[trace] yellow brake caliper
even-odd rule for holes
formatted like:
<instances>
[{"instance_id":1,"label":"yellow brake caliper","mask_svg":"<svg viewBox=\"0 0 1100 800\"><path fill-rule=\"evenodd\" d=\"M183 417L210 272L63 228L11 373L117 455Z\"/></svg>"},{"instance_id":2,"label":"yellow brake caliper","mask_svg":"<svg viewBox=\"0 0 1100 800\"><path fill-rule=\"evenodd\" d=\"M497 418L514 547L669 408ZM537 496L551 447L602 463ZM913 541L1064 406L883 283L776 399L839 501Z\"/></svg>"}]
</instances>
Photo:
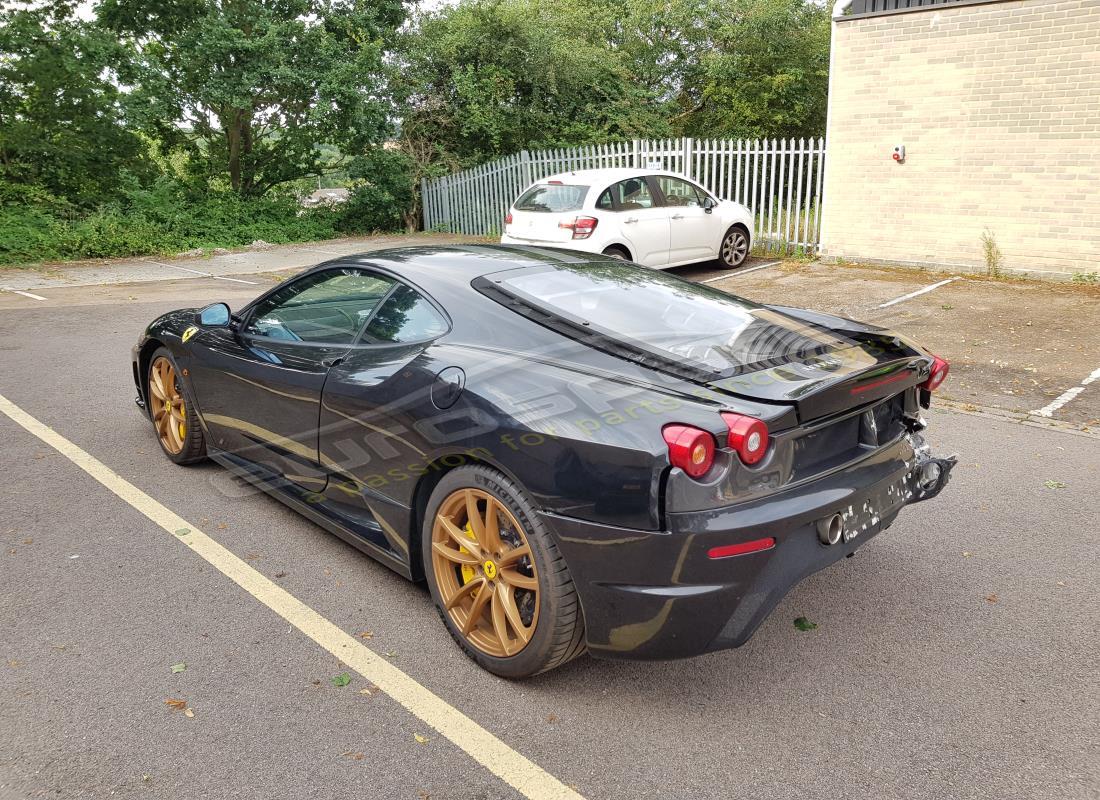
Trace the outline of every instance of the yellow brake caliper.
<instances>
[{"instance_id":1,"label":"yellow brake caliper","mask_svg":"<svg viewBox=\"0 0 1100 800\"><path fill-rule=\"evenodd\" d=\"M475 577L475 571L473 567L469 565L463 564L461 568L463 586ZM472 541L476 541L476 537L469 522L464 527L465 536ZM470 553L464 547L460 547L460 553Z\"/></svg>"},{"instance_id":2,"label":"yellow brake caliper","mask_svg":"<svg viewBox=\"0 0 1100 800\"><path fill-rule=\"evenodd\" d=\"M180 412L181 418L178 427L179 435L181 440L186 439L186 428L184 420L186 419L186 410L184 402L181 400Z\"/></svg>"}]
</instances>

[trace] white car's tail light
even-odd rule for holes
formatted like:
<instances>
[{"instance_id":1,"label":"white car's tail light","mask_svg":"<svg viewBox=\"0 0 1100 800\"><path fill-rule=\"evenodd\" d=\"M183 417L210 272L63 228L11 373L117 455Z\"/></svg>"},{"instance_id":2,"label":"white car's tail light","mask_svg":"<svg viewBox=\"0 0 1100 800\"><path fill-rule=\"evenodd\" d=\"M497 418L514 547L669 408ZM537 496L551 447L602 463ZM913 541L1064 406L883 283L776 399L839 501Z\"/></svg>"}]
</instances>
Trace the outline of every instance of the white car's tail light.
<instances>
[{"instance_id":1,"label":"white car's tail light","mask_svg":"<svg viewBox=\"0 0 1100 800\"><path fill-rule=\"evenodd\" d=\"M595 218L587 216L578 216L571 222L563 222L559 223L559 228L564 229L571 230L573 240L586 239L590 237L595 230L599 221Z\"/></svg>"}]
</instances>

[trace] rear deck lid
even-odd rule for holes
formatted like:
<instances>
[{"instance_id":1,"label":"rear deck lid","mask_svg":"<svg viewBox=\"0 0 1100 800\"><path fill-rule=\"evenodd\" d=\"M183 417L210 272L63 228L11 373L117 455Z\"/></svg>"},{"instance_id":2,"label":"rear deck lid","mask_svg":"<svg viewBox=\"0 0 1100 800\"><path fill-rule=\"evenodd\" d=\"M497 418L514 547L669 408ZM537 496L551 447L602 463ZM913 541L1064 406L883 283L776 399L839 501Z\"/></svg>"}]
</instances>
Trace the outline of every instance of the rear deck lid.
<instances>
[{"instance_id":1,"label":"rear deck lid","mask_svg":"<svg viewBox=\"0 0 1100 800\"><path fill-rule=\"evenodd\" d=\"M930 357L901 338L883 330L844 319L788 308L765 306L660 272L609 261L524 268L490 274L473 282L475 287L530 319L594 347L648 367L734 396L758 401L793 405L801 422L817 419L900 392L926 379Z\"/></svg>"},{"instance_id":2,"label":"rear deck lid","mask_svg":"<svg viewBox=\"0 0 1100 800\"><path fill-rule=\"evenodd\" d=\"M545 182L536 184L523 193L512 207L510 224L506 224L506 234L512 238L541 242L566 242L572 239L573 230L563 225L571 225L582 209L589 189L588 185L568 184L561 182Z\"/></svg>"}]
</instances>

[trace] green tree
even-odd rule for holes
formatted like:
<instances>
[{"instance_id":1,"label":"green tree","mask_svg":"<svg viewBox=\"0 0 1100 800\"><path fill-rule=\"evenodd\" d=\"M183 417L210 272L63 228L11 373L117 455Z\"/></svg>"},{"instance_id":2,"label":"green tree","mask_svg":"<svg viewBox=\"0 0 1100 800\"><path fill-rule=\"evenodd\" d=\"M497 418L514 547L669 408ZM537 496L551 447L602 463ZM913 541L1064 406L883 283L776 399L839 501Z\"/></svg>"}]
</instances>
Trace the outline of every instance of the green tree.
<instances>
[{"instance_id":1,"label":"green tree","mask_svg":"<svg viewBox=\"0 0 1100 800\"><path fill-rule=\"evenodd\" d=\"M830 35L829 5L800 0L729 0L717 4L720 12L713 22L713 46L700 55L696 84L681 98L682 104L691 104L675 121L687 135L709 136L784 137L823 135L826 121Z\"/></svg>"},{"instance_id":2,"label":"green tree","mask_svg":"<svg viewBox=\"0 0 1100 800\"><path fill-rule=\"evenodd\" d=\"M608 47L616 50L627 65L635 81L662 104L662 110L667 116L675 113L675 100L689 84L701 57L712 44L709 26L713 17L712 6L720 0L606 0L610 14L604 33Z\"/></svg>"},{"instance_id":3,"label":"green tree","mask_svg":"<svg viewBox=\"0 0 1100 800\"><path fill-rule=\"evenodd\" d=\"M416 166L412 158L402 151L375 147L363 155L353 159L348 168L352 191L349 201L340 209L340 228L349 231L391 231L403 228L411 232L416 229L419 207L416 196L418 180L415 176Z\"/></svg>"},{"instance_id":4,"label":"green tree","mask_svg":"<svg viewBox=\"0 0 1100 800\"><path fill-rule=\"evenodd\" d=\"M390 129L390 108L384 85L384 53L404 15L400 0L160 0L101 0L98 14L104 26L118 33L133 50L136 67L126 80L132 85L131 105L139 110L144 127L167 148L186 151L188 168L199 178L225 182L242 196L260 196L271 188L320 171L327 164L320 145L333 145L351 154L380 141Z\"/></svg>"},{"instance_id":5,"label":"green tree","mask_svg":"<svg viewBox=\"0 0 1100 800\"><path fill-rule=\"evenodd\" d=\"M555 147L662 134L668 129L650 94L639 85L618 52L607 44L607 30L612 23L611 9L575 0L469 0L422 15L403 37L399 69L395 75L402 140L437 164L450 158L465 165L530 148Z\"/></svg>"},{"instance_id":6,"label":"green tree","mask_svg":"<svg viewBox=\"0 0 1100 800\"><path fill-rule=\"evenodd\" d=\"M609 38L612 46L622 51L646 88L664 101L669 120L678 134L701 137L778 137L823 135L827 105L830 28L829 6L810 0L617 0L617 20Z\"/></svg>"},{"instance_id":7,"label":"green tree","mask_svg":"<svg viewBox=\"0 0 1100 800\"><path fill-rule=\"evenodd\" d=\"M124 55L115 38L94 25L74 17L74 2L22 2L0 5L0 177L4 198L34 200L52 198L87 206L111 197L127 179L126 173L145 173L149 166L144 143L125 123L116 70Z\"/></svg>"}]
</instances>

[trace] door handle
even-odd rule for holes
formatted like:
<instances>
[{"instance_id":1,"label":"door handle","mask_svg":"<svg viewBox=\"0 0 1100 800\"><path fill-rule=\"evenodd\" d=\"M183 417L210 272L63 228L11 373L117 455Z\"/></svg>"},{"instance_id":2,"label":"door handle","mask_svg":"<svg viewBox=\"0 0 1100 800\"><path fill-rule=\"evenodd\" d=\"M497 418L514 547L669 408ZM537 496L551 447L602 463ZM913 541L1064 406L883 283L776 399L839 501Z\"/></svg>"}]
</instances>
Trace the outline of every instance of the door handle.
<instances>
[{"instance_id":1,"label":"door handle","mask_svg":"<svg viewBox=\"0 0 1100 800\"><path fill-rule=\"evenodd\" d=\"M684 215L680 214L676 214L671 216L671 220L676 220L683 219Z\"/></svg>"},{"instance_id":2,"label":"door handle","mask_svg":"<svg viewBox=\"0 0 1100 800\"><path fill-rule=\"evenodd\" d=\"M624 224L631 224L636 223L638 222L638 218L634 217L632 217L624 220Z\"/></svg>"},{"instance_id":3,"label":"door handle","mask_svg":"<svg viewBox=\"0 0 1100 800\"><path fill-rule=\"evenodd\" d=\"M321 360L321 364L323 367L330 368L336 366L344 360L344 356L340 356Z\"/></svg>"}]
</instances>

